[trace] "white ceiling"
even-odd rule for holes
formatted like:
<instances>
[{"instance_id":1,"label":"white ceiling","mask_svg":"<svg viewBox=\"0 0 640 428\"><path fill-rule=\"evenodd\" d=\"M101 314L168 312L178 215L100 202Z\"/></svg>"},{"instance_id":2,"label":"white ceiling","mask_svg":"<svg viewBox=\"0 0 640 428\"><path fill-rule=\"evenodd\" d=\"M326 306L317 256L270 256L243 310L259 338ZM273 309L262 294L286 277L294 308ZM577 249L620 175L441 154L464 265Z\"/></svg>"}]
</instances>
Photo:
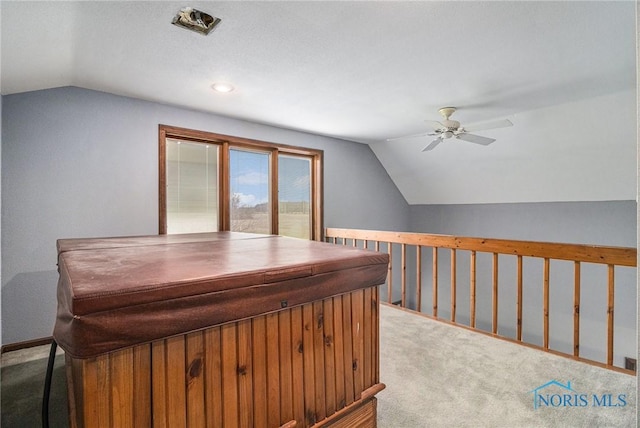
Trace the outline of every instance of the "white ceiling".
<instances>
[{"instance_id":1,"label":"white ceiling","mask_svg":"<svg viewBox=\"0 0 640 428\"><path fill-rule=\"evenodd\" d=\"M449 196L458 187L475 180L467 168L449 168L450 162L461 159L465 165L481 159L485 168L495 162L494 170L512 154L495 147L506 146L529 135L542 122L525 127L532 114L540 122L589 98L609 100L606 95L634 90L636 82L635 1L609 2L439 1L411 2L307 2L131 2L31 2L1 1L1 90L3 95L70 85L186 107L251 121L369 144L410 203L519 202L518 198L487 191L475 198ZM491 146L483 147L459 142L424 154L419 151L429 140L383 142L388 138L428 131L424 119L438 120L437 108L450 105L460 108L453 118L465 123L504 118L514 121L514 128L479 133L499 140ZM170 25L173 15L187 4L223 19L218 28L207 37ZM525 200L596 200L604 197L576 194L561 196L551 191ZM209 85L220 80L234 83L236 90L228 94L213 93ZM623 139L631 138L635 158L635 126L619 135ZM428 188L435 178L440 184L438 193ZM588 115L573 118L578 124L593 119ZM522 151L516 158L538 162L531 157ZM629 157L627 145L619 157ZM618 114L614 111L605 112L609 118ZM581 151L566 154L575 158Z\"/></svg>"}]
</instances>

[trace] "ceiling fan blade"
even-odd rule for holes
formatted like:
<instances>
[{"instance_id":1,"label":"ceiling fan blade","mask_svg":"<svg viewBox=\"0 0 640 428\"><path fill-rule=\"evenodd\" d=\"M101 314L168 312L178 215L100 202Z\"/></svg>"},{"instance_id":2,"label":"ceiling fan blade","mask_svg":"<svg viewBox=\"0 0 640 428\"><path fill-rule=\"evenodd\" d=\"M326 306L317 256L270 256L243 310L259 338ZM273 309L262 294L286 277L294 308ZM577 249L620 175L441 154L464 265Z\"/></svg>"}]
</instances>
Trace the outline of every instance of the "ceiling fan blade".
<instances>
[{"instance_id":1,"label":"ceiling fan blade","mask_svg":"<svg viewBox=\"0 0 640 428\"><path fill-rule=\"evenodd\" d=\"M443 139L439 137L431 142L431 143L422 150L422 152L433 150L437 145L443 141Z\"/></svg>"},{"instance_id":2,"label":"ceiling fan blade","mask_svg":"<svg viewBox=\"0 0 640 428\"><path fill-rule=\"evenodd\" d=\"M500 128L508 127L513 126L513 123L507 119L502 119L504 120L500 120L475 124L463 127L465 131L470 132L474 132L484 130Z\"/></svg>"},{"instance_id":3,"label":"ceiling fan blade","mask_svg":"<svg viewBox=\"0 0 640 428\"><path fill-rule=\"evenodd\" d=\"M385 140L387 141L392 141L408 139L422 137L429 135L431 134L429 133L419 133L421 134L417 134L399 137L391 138Z\"/></svg>"},{"instance_id":4,"label":"ceiling fan blade","mask_svg":"<svg viewBox=\"0 0 640 428\"><path fill-rule=\"evenodd\" d=\"M437 121L427 120L424 122L434 130L442 129L446 129L446 127L441 123Z\"/></svg>"},{"instance_id":5,"label":"ceiling fan blade","mask_svg":"<svg viewBox=\"0 0 640 428\"><path fill-rule=\"evenodd\" d=\"M457 138L466 141L486 146L497 140L494 139L480 136L472 134L464 133L457 135Z\"/></svg>"}]
</instances>

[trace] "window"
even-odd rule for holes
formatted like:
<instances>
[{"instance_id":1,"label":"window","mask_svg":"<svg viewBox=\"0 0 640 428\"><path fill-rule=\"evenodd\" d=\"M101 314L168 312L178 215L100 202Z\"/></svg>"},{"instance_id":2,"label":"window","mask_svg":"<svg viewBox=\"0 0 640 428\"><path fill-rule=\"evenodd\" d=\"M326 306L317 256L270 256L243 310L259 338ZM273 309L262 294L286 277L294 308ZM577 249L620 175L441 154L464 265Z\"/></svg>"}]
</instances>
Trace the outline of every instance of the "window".
<instances>
[{"instance_id":1,"label":"window","mask_svg":"<svg viewBox=\"0 0 640 428\"><path fill-rule=\"evenodd\" d=\"M278 198L279 202L278 213L279 230L281 235L310 239L312 235L312 219L310 205L312 200L311 189L312 163L309 158L298 157L287 155L280 155L278 162Z\"/></svg>"},{"instance_id":2,"label":"window","mask_svg":"<svg viewBox=\"0 0 640 428\"><path fill-rule=\"evenodd\" d=\"M271 201L269 184L271 180L270 169L270 153L257 152L237 149L230 149L229 159L230 193L231 200L230 207L230 230L234 231L269 234L271 230Z\"/></svg>"},{"instance_id":3,"label":"window","mask_svg":"<svg viewBox=\"0 0 640 428\"><path fill-rule=\"evenodd\" d=\"M226 230L268 234L278 234L300 238L320 240L322 233L322 151L160 125L159 143L159 230L161 234L221 231Z\"/></svg>"},{"instance_id":4,"label":"window","mask_svg":"<svg viewBox=\"0 0 640 428\"><path fill-rule=\"evenodd\" d=\"M218 230L218 147L214 145L189 142L170 138L166 138L166 219L167 233L213 232Z\"/></svg>"}]
</instances>

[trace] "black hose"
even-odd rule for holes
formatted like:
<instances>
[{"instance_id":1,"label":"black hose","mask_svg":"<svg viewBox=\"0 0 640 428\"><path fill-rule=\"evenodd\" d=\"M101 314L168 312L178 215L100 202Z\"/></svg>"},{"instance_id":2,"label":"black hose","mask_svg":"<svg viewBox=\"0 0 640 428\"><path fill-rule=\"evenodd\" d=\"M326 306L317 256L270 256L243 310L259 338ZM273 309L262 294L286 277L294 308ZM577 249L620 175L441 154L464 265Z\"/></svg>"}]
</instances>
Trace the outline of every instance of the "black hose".
<instances>
[{"instance_id":1,"label":"black hose","mask_svg":"<svg viewBox=\"0 0 640 428\"><path fill-rule=\"evenodd\" d=\"M56 354L57 344L53 338L52 341L49 355L47 369L46 373L44 390L42 406L42 428L49 428L49 401L51 389L51 385L53 370L54 363Z\"/></svg>"}]
</instances>

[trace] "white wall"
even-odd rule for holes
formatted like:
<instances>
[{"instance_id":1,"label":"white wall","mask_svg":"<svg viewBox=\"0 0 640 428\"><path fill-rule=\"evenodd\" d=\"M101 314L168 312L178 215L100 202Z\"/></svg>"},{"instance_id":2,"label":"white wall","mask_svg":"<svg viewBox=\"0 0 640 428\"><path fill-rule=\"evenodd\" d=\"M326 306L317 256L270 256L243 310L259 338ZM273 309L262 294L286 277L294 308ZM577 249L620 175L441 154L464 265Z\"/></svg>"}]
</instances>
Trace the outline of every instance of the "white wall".
<instances>
[{"instance_id":1,"label":"white wall","mask_svg":"<svg viewBox=\"0 0 640 428\"><path fill-rule=\"evenodd\" d=\"M59 238L156 234L158 230L158 123L324 150L324 190L325 226L405 230L408 226L408 206L368 146L276 128L93 91L70 87L3 96L2 215L2 322L4 343L12 343L51 335L56 306L55 292L57 279L55 241Z\"/></svg>"}]
</instances>

